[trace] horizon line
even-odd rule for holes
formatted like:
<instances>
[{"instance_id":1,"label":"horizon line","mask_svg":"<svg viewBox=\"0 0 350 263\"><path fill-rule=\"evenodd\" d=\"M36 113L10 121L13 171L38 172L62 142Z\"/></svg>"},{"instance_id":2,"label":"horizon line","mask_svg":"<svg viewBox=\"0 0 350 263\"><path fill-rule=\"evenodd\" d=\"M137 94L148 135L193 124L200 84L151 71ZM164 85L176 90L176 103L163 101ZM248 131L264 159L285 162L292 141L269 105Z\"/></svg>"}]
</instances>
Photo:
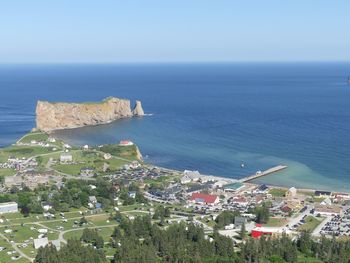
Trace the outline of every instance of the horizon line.
<instances>
[{"instance_id":1,"label":"horizon line","mask_svg":"<svg viewBox=\"0 0 350 263\"><path fill-rule=\"evenodd\" d=\"M350 63L350 60L253 60L231 61L199 61L193 60L195 61L188 61L184 60L182 61L115 61L111 62L103 61L44 61L40 62L40 61L34 62L36 61L30 62L0 62L0 65L97 65L95 64L104 65L110 65L133 64L250 64L257 63L255 64L269 63L274 64L283 63L287 64L288 63L292 64L293 63Z\"/></svg>"}]
</instances>

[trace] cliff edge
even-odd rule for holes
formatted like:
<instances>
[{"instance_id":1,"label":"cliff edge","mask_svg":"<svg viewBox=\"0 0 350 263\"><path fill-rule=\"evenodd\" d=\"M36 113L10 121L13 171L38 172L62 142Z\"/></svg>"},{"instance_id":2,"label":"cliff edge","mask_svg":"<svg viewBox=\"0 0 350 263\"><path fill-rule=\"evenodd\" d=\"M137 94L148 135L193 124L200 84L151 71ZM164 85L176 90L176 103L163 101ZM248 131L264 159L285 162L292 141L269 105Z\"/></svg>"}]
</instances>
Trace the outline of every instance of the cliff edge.
<instances>
[{"instance_id":1,"label":"cliff edge","mask_svg":"<svg viewBox=\"0 0 350 263\"><path fill-rule=\"evenodd\" d=\"M114 97L110 97L101 102L91 103L53 103L45 101L38 101L36 109L36 129L46 132L62 129L67 129L109 123L118 119L145 115L140 101L136 101L135 107L132 111L130 100L116 98Z\"/></svg>"}]
</instances>

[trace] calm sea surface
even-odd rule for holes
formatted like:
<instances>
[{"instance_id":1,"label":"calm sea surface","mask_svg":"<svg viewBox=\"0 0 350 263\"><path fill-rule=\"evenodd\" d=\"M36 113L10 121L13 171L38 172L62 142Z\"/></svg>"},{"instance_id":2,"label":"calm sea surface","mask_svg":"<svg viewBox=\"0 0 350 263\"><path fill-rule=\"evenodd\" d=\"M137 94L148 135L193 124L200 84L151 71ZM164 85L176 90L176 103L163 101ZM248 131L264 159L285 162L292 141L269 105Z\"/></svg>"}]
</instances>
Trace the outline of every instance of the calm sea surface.
<instances>
[{"instance_id":1,"label":"calm sea surface","mask_svg":"<svg viewBox=\"0 0 350 263\"><path fill-rule=\"evenodd\" d=\"M58 132L58 136L74 144L94 144L115 143L122 139L130 139L138 144L147 161L166 167L180 169L196 169L203 173L238 178L280 164L288 164L288 170L262 178L262 182L291 186L350 191L350 87L346 83L350 70L350 64L343 63L265 64L178 64L110 65L0 65L0 146L7 146L35 126L35 105L37 100L63 101L72 102L97 101L110 96L142 100L145 112L153 115L141 118L127 119L105 125ZM245 169L240 168L241 163L245 163Z\"/></svg>"}]
</instances>

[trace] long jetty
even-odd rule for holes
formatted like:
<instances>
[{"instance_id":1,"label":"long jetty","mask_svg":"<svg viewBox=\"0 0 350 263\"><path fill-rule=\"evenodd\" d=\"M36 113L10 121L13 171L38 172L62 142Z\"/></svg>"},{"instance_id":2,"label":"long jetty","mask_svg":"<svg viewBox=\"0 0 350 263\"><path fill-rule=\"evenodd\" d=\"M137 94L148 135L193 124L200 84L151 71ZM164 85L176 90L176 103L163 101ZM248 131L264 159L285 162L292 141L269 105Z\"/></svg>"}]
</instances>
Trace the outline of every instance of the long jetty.
<instances>
[{"instance_id":1,"label":"long jetty","mask_svg":"<svg viewBox=\"0 0 350 263\"><path fill-rule=\"evenodd\" d=\"M278 172L287 168L287 166L283 165L279 165L277 166L276 166L261 172L257 172L256 174L245 177L242 178L238 180L240 182L245 183L243 182L248 182L255 179L268 175L274 173Z\"/></svg>"}]
</instances>

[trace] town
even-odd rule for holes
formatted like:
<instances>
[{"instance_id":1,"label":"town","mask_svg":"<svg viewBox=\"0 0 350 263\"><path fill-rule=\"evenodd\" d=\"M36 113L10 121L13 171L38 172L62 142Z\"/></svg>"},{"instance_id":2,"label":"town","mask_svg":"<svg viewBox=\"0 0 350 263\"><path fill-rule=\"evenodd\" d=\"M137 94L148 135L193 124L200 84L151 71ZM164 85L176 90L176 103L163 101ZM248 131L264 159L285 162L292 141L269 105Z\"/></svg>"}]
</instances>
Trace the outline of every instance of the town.
<instances>
[{"instance_id":1,"label":"town","mask_svg":"<svg viewBox=\"0 0 350 263\"><path fill-rule=\"evenodd\" d=\"M143 162L141 154L136 145L130 140L123 140L114 145L109 145L74 147L46 133L34 132L24 136L14 144L0 151L0 175L1 179L0 210L0 262L32 262L39 248L52 244L58 249L71 238L81 239L87 228L95 230L103 241L101 246L107 258L113 258L114 254L111 236L119 225L121 215L133 221L137 216L148 216L163 228L177 222L192 223L204 229L208 237L216 231L230 238L235 246L243 241L242 234L257 238L263 236L280 236L286 234L292 238L306 231L316 238L321 236L345 238L350 236L350 195L346 193L291 188L285 188L254 183L254 179L289 168L282 165L239 179L224 178L202 174L198 171L177 171L154 166Z\"/></svg>"}]
</instances>

